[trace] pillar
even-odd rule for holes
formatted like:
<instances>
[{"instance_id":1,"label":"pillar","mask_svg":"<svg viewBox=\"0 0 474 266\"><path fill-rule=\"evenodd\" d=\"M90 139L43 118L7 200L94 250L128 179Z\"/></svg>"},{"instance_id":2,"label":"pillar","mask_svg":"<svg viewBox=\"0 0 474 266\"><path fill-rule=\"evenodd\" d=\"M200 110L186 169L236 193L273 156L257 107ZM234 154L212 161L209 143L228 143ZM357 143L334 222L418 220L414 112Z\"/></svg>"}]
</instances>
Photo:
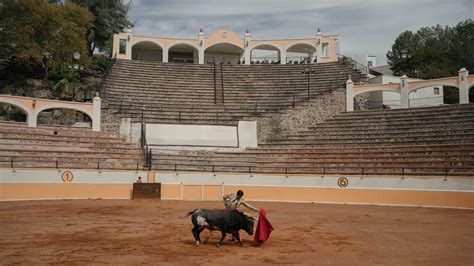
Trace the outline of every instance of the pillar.
<instances>
[{"instance_id":1,"label":"pillar","mask_svg":"<svg viewBox=\"0 0 474 266\"><path fill-rule=\"evenodd\" d=\"M316 41L316 53L317 63L320 63L322 58L322 34L319 27L317 28Z\"/></svg>"},{"instance_id":2,"label":"pillar","mask_svg":"<svg viewBox=\"0 0 474 266\"><path fill-rule=\"evenodd\" d=\"M281 64L285 64L287 63L286 60L287 60L286 57L286 50L281 50L280 53L280 58Z\"/></svg>"},{"instance_id":3,"label":"pillar","mask_svg":"<svg viewBox=\"0 0 474 266\"><path fill-rule=\"evenodd\" d=\"M168 62L168 54L169 52L168 47L163 47L162 52L162 62Z\"/></svg>"},{"instance_id":4,"label":"pillar","mask_svg":"<svg viewBox=\"0 0 474 266\"><path fill-rule=\"evenodd\" d=\"M127 39L126 46L126 55L127 59L131 60L132 56L132 47L133 35L131 27L131 25L129 25L127 30L127 34L126 41Z\"/></svg>"},{"instance_id":5,"label":"pillar","mask_svg":"<svg viewBox=\"0 0 474 266\"><path fill-rule=\"evenodd\" d=\"M199 48L198 53L198 63L200 64L204 64L205 56L204 58L205 52L204 54L205 48L204 41L205 37L204 33L202 28L201 28L198 35L198 44Z\"/></svg>"},{"instance_id":6,"label":"pillar","mask_svg":"<svg viewBox=\"0 0 474 266\"><path fill-rule=\"evenodd\" d=\"M400 102L400 108L409 108L409 97L407 76L405 75L404 74L401 78L400 85L400 97L401 95Z\"/></svg>"},{"instance_id":7,"label":"pillar","mask_svg":"<svg viewBox=\"0 0 474 266\"><path fill-rule=\"evenodd\" d=\"M93 100L93 107L92 126L92 130L95 131L100 131L101 129L101 100L99 96L95 96Z\"/></svg>"},{"instance_id":8,"label":"pillar","mask_svg":"<svg viewBox=\"0 0 474 266\"><path fill-rule=\"evenodd\" d=\"M244 58L245 64L249 65L251 62L251 48L250 50L251 44L251 36L249 30L250 29L246 29L246 31L244 37Z\"/></svg>"},{"instance_id":9,"label":"pillar","mask_svg":"<svg viewBox=\"0 0 474 266\"><path fill-rule=\"evenodd\" d=\"M459 102L460 104L469 103L469 94L468 79L467 79L469 72L466 68L462 68L458 71L459 75L458 83L459 93Z\"/></svg>"},{"instance_id":10,"label":"pillar","mask_svg":"<svg viewBox=\"0 0 474 266\"><path fill-rule=\"evenodd\" d=\"M31 113L33 114L28 114L27 121L28 119L27 123L28 121L28 127L36 127L37 125L37 114L34 112Z\"/></svg>"},{"instance_id":11,"label":"pillar","mask_svg":"<svg viewBox=\"0 0 474 266\"><path fill-rule=\"evenodd\" d=\"M353 90L353 81L349 78L346 82L346 111L354 111L354 107Z\"/></svg>"}]
</instances>

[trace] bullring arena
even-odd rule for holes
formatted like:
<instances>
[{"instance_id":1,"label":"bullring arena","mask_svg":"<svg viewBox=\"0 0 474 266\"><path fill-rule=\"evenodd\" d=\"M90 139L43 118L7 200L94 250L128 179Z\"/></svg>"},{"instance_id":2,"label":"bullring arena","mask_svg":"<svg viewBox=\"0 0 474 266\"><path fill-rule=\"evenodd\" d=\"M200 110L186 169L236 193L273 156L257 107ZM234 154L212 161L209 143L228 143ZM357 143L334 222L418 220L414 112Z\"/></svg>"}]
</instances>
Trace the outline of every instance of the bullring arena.
<instances>
[{"instance_id":1,"label":"bullring arena","mask_svg":"<svg viewBox=\"0 0 474 266\"><path fill-rule=\"evenodd\" d=\"M410 80L404 75L397 84L367 84L369 69L337 58L338 37L324 34L318 29L312 38L267 40L253 39L249 31L241 35L222 28L207 36L202 29L196 39L167 38L136 35L130 30L114 35L113 60L91 102L71 102L0 94L0 101L24 112L24 121L0 121L0 201L1 264L80 264L84 263L241 264L279 263L286 264L473 264L474 228L474 105L468 97L474 86L474 76L462 67L458 76L429 80ZM227 240L217 249L218 233L202 232L207 242L196 247L191 233L192 223L183 215L196 208L223 209L222 196L243 189L246 200L265 212L275 228L266 244L254 246L252 236L244 236L244 248ZM453 86L459 90L459 104L415 105L414 93L434 86ZM79 111L84 117L85 129L45 122L45 112L58 108ZM370 109L369 94L387 91L400 95L397 108ZM275 58L252 57L254 48L276 52ZM144 183L134 185L139 176Z\"/></svg>"}]
</instances>

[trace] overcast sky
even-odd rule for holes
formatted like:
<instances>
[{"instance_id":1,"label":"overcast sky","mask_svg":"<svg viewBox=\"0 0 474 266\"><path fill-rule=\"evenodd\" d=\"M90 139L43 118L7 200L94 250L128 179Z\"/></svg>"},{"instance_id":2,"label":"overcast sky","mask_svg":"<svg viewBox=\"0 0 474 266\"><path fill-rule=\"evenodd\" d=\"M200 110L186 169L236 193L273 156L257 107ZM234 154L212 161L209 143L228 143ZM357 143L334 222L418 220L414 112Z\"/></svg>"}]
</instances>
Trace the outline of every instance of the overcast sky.
<instances>
[{"instance_id":1,"label":"overcast sky","mask_svg":"<svg viewBox=\"0 0 474 266\"><path fill-rule=\"evenodd\" d=\"M231 29L243 36L245 29L249 28L253 38L258 39L311 37L315 35L316 28L320 27L323 34L338 34L341 45L341 52L346 55L362 54L377 55L378 65L385 64L386 60L385 55L390 48L398 34L406 30L416 30L421 27L439 24L452 26L463 20L474 17L474 0L285 0L142 0L132 0L129 16L135 23L134 33L145 35L154 35L168 37L176 37L197 38L198 29L202 26L207 36L214 30L222 27Z\"/></svg>"}]
</instances>

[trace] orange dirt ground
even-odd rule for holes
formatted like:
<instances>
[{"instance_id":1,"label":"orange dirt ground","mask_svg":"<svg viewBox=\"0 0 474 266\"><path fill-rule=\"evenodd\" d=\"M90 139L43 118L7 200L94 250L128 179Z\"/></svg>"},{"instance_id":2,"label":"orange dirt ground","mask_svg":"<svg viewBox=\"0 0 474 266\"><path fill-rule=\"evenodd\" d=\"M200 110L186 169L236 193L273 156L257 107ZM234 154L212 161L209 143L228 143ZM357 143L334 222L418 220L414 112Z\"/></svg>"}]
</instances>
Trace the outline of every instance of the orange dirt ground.
<instances>
[{"instance_id":1,"label":"orange dirt ground","mask_svg":"<svg viewBox=\"0 0 474 266\"><path fill-rule=\"evenodd\" d=\"M191 231L192 225L189 217L184 218L185 213L195 208L221 208L220 202L190 202L147 200L59 200L45 201L0 202L0 265L24 263L85 264L97 263L124 264L206 264L293 264L405 264L474 265L474 210L429 208L285 203L269 203L255 202L254 205L267 211L267 216L276 229L266 244L259 247L253 246L252 238L243 232L245 247L240 247L237 243L226 241L222 247L215 247L221 233L215 231L206 244L195 246ZM206 230L202 235L203 240L208 234Z\"/></svg>"}]
</instances>

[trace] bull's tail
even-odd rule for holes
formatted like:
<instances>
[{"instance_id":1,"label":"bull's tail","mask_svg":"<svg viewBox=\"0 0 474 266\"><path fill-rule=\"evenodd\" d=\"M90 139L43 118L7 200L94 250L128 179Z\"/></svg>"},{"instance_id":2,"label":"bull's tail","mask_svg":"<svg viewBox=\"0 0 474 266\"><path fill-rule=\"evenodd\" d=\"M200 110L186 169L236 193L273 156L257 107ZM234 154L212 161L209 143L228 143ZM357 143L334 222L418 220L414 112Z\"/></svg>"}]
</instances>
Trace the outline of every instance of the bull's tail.
<instances>
[{"instance_id":1,"label":"bull's tail","mask_svg":"<svg viewBox=\"0 0 474 266\"><path fill-rule=\"evenodd\" d=\"M184 217L188 217L192 215L196 212L200 210L198 209L194 209L194 210L187 213L186 214Z\"/></svg>"}]
</instances>

